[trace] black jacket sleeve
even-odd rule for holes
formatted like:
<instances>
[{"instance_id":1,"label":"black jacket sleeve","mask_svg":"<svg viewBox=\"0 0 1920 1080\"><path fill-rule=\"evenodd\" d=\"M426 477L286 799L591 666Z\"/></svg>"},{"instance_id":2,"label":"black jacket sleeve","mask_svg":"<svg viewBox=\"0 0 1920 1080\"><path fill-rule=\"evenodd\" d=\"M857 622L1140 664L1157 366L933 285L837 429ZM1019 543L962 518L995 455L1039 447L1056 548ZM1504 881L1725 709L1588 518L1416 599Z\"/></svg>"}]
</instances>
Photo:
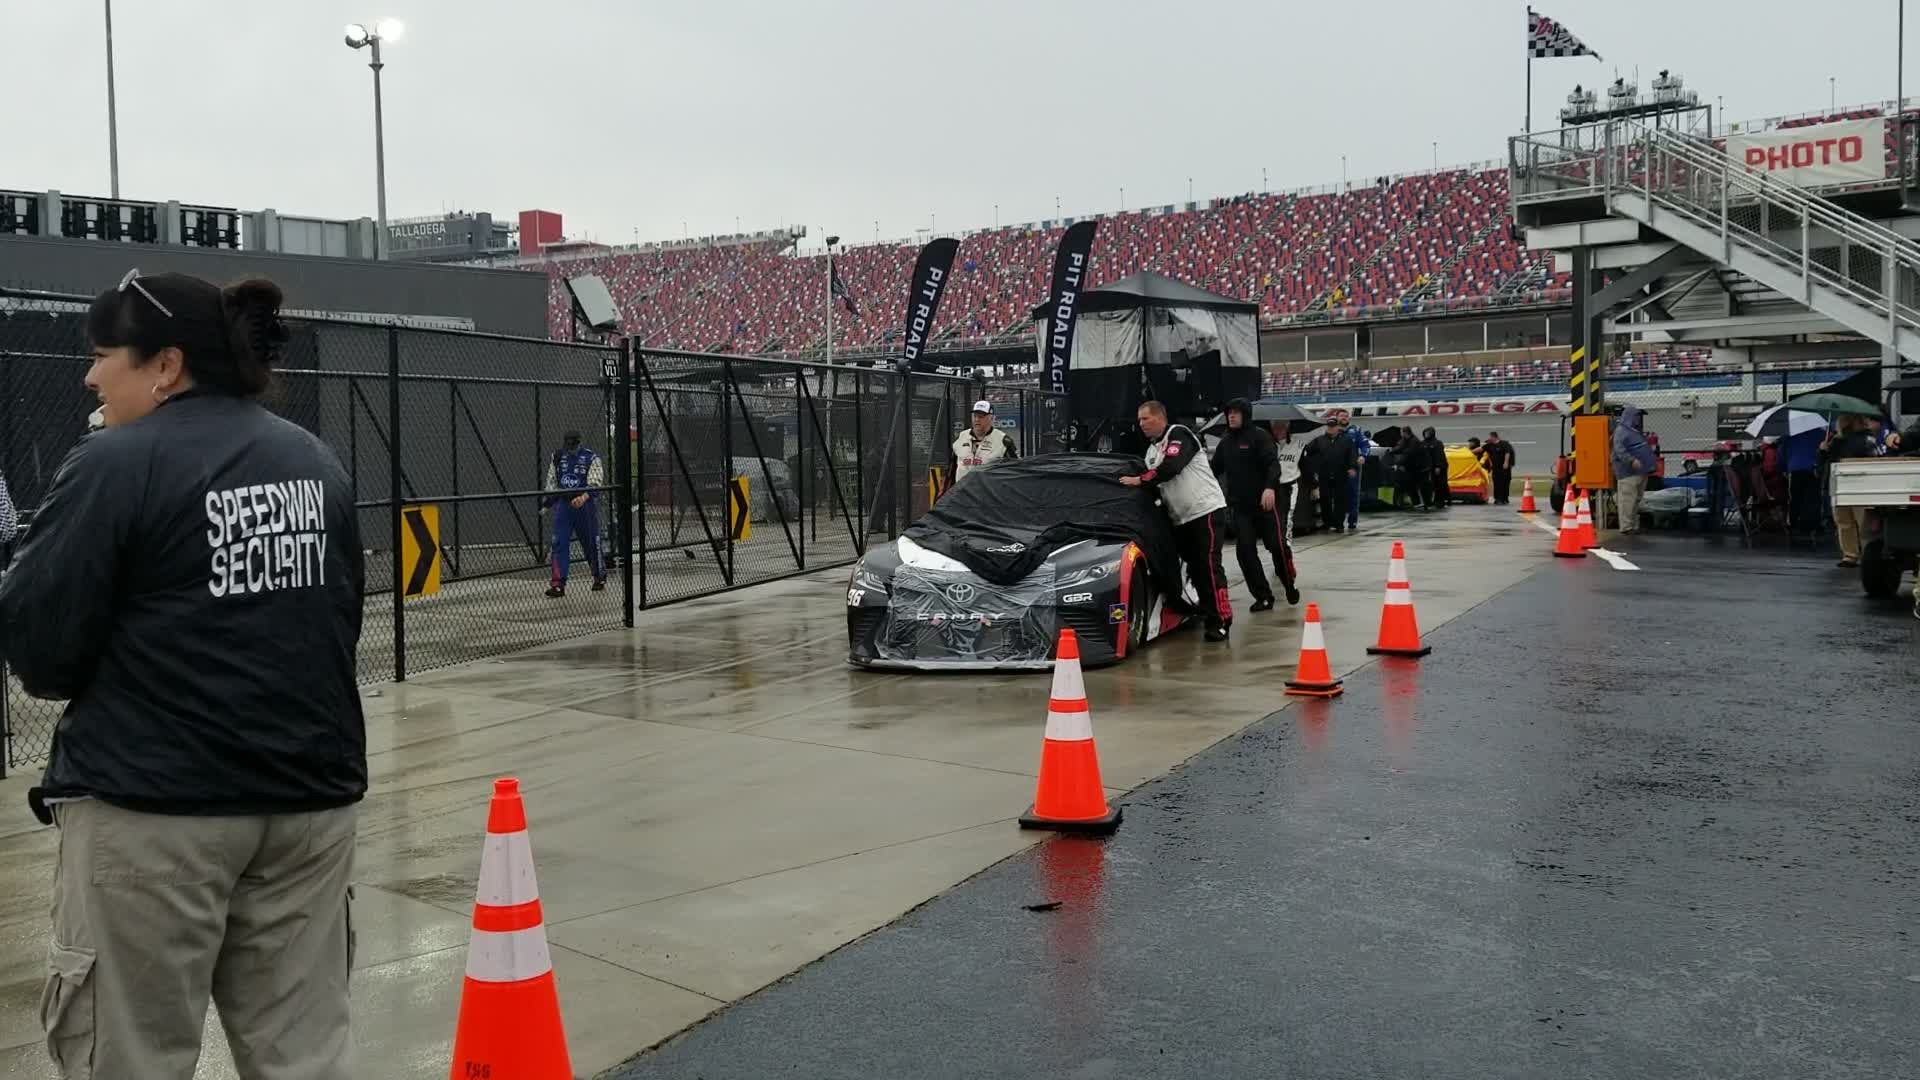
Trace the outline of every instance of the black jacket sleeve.
<instances>
[{"instance_id":1,"label":"black jacket sleeve","mask_svg":"<svg viewBox=\"0 0 1920 1080\"><path fill-rule=\"evenodd\" d=\"M1164 458L1158 467L1147 471L1142 477L1147 484L1156 486L1177 476L1201 451L1199 441L1185 425L1174 425L1167 437L1168 447Z\"/></svg>"},{"instance_id":2,"label":"black jacket sleeve","mask_svg":"<svg viewBox=\"0 0 1920 1080\"><path fill-rule=\"evenodd\" d=\"M1259 467L1263 488L1278 490L1280 482L1280 467L1276 440L1268 433L1263 430L1256 430L1256 462Z\"/></svg>"},{"instance_id":3,"label":"black jacket sleeve","mask_svg":"<svg viewBox=\"0 0 1920 1080\"><path fill-rule=\"evenodd\" d=\"M1359 466L1359 455L1358 448L1351 438L1344 438L1342 445L1342 454L1343 470L1357 470Z\"/></svg>"},{"instance_id":4,"label":"black jacket sleeve","mask_svg":"<svg viewBox=\"0 0 1920 1080\"><path fill-rule=\"evenodd\" d=\"M9 572L0 581L0 654L31 696L52 699L74 699L86 688L108 644L119 586L117 552L128 543L144 489L145 463L119 460L96 435L77 444L59 468Z\"/></svg>"}]
</instances>

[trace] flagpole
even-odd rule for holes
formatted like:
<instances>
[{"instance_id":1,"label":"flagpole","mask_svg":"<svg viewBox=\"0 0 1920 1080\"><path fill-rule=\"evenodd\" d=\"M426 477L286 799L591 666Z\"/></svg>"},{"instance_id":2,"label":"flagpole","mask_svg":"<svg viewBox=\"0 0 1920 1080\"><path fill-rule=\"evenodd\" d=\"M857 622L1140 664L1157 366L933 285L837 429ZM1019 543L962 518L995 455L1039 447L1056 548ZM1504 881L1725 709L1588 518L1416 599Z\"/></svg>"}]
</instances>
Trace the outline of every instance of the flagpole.
<instances>
[{"instance_id":1,"label":"flagpole","mask_svg":"<svg viewBox=\"0 0 1920 1080\"><path fill-rule=\"evenodd\" d=\"M833 307L834 301L832 285L833 277L833 255L832 244L826 246L826 261L827 281L825 314L826 336L825 363L830 368L833 362Z\"/></svg>"},{"instance_id":2,"label":"flagpole","mask_svg":"<svg viewBox=\"0 0 1920 1080\"><path fill-rule=\"evenodd\" d=\"M1529 36L1526 49L1526 95L1525 118L1523 134L1531 134L1531 63L1533 56L1531 37ZM1531 35L1534 11L1529 5L1527 11L1529 35Z\"/></svg>"}]
</instances>

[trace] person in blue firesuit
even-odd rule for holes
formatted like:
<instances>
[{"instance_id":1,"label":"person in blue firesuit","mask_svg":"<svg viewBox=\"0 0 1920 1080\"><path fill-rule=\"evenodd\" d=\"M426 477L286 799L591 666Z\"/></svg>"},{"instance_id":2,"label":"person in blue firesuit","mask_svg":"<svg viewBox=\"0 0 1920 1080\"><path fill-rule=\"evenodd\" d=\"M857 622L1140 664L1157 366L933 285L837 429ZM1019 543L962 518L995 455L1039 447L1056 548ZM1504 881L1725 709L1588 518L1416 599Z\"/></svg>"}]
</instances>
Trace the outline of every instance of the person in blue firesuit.
<instances>
[{"instance_id":1,"label":"person in blue firesuit","mask_svg":"<svg viewBox=\"0 0 1920 1080\"><path fill-rule=\"evenodd\" d=\"M586 555L593 577L592 591L603 591L607 574L601 555L597 489L605 485L603 462L594 451L582 445L579 431L567 431L561 448L553 455L545 489L562 493L549 500L554 514L551 557L552 577L546 596L556 598L564 595L570 569L572 540L578 539Z\"/></svg>"},{"instance_id":2,"label":"person in blue firesuit","mask_svg":"<svg viewBox=\"0 0 1920 1080\"><path fill-rule=\"evenodd\" d=\"M1349 433L1356 449L1358 466L1352 475L1348 479L1347 526L1349 532L1357 531L1360 502L1362 478L1372 446L1368 433L1358 428L1351 428Z\"/></svg>"}]
</instances>

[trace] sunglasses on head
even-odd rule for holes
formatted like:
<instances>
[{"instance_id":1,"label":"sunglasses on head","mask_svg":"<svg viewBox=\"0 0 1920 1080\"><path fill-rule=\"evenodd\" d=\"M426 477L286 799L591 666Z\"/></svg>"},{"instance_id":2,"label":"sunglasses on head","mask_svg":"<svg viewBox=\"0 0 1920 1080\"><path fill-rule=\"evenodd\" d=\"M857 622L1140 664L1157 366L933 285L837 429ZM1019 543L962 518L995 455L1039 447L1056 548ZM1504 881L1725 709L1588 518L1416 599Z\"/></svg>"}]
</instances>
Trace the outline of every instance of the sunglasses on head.
<instances>
[{"instance_id":1,"label":"sunglasses on head","mask_svg":"<svg viewBox=\"0 0 1920 1080\"><path fill-rule=\"evenodd\" d=\"M129 270L118 285L117 291L123 293L130 287L142 296L164 315L169 318L173 317L172 313L166 306L156 299L150 291L139 283L140 271L135 268Z\"/></svg>"}]
</instances>

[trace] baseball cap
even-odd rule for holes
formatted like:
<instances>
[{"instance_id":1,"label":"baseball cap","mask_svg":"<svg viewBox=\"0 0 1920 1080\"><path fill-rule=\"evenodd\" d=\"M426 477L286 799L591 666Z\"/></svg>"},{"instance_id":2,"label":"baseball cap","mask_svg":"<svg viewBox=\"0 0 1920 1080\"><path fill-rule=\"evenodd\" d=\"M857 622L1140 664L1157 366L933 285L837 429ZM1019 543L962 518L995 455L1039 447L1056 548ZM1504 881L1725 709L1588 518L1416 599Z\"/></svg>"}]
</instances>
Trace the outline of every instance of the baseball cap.
<instances>
[{"instance_id":1,"label":"baseball cap","mask_svg":"<svg viewBox=\"0 0 1920 1080\"><path fill-rule=\"evenodd\" d=\"M977 400L972 407L972 413L990 414L993 412L992 403L986 400Z\"/></svg>"}]
</instances>

